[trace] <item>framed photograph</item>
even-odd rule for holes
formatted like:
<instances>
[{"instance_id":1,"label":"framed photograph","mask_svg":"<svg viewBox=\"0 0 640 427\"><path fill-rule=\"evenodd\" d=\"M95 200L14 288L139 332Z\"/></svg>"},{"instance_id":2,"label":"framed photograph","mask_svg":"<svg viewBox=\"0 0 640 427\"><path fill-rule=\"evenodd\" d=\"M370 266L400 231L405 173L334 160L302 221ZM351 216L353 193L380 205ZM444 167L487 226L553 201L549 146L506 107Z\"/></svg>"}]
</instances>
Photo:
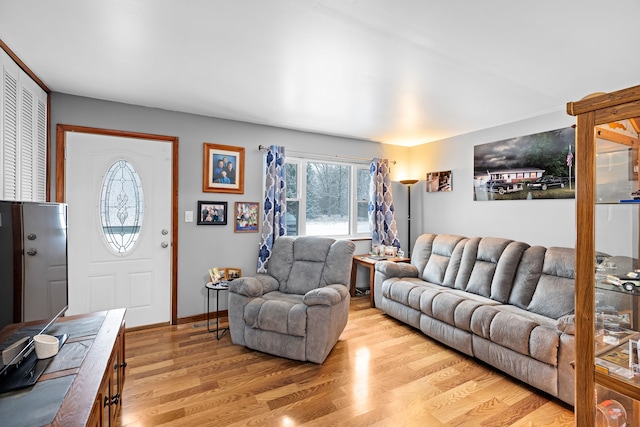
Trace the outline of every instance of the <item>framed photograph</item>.
<instances>
[{"instance_id":1,"label":"framed photograph","mask_svg":"<svg viewBox=\"0 0 640 427\"><path fill-rule=\"evenodd\" d=\"M198 216L197 225L227 225L227 202L207 201L198 201Z\"/></svg>"},{"instance_id":2,"label":"framed photograph","mask_svg":"<svg viewBox=\"0 0 640 427\"><path fill-rule=\"evenodd\" d=\"M242 273L241 274L241 269L235 268L227 268L227 280L231 281L240 277L241 277Z\"/></svg>"},{"instance_id":3,"label":"framed photograph","mask_svg":"<svg viewBox=\"0 0 640 427\"><path fill-rule=\"evenodd\" d=\"M235 202L235 221L234 232L257 232L259 227L259 202Z\"/></svg>"},{"instance_id":4,"label":"framed photograph","mask_svg":"<svg viewBox=\"0 0 640 427\"><path fill-rule=\"evenodd\" d=\"M211 283L216 284L227 280L227 272L225 268L223 268L215 267L208 270Z\"/></svg>"},{"instance_id":5,"label":"framed photograph","mask_svg":"<svg viewBox=\"0 0 640 427\"><path fill-rule=\"evenodd\" d=\"M426 174L426 192L445 192L452 191L452 173L449 169L449 171L431 172Z\"/></svg>"},{"instance_id":6,"label":"framed photograph","mask_svg":"<svg viewBox=\"0 0 640 427\"><path fill-rule=\"evenodd\" d=\"M203 157L204 161L203 170L203 192L231 193L240 194L244 194L244 159L245 149L241 147L214 144L205 142Z\"/></svg>"}]
</instances>

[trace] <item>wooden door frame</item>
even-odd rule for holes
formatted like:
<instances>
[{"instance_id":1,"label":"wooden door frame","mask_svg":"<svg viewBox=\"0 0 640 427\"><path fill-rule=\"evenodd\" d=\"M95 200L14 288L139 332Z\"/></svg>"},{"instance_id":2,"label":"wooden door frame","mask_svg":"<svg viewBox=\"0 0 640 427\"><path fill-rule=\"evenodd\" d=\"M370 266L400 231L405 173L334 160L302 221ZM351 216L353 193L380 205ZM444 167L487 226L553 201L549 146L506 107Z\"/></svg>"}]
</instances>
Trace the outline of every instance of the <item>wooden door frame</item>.
<instances>
[{"instance_id":1,"label":"wooden door frame","mask_svg":"<svg viewBox=\"0 0 640 427\"><path fill-rule=\"evenodd\" d=\"M98 128L62 124L58 124L56 134L56 175L55 179L56 187L56 202L65 202L66 198L65 191L65 183L66 176L65 172L66 148L66 132L71 132L120 137L149 140L166 141L172 145L172 188L171 195L172 241L171 270L171 324L175 326L178 322L177 309L177 268L178 234L178 147L179 141L178 137Z\"/></svg>"}]
</instances>

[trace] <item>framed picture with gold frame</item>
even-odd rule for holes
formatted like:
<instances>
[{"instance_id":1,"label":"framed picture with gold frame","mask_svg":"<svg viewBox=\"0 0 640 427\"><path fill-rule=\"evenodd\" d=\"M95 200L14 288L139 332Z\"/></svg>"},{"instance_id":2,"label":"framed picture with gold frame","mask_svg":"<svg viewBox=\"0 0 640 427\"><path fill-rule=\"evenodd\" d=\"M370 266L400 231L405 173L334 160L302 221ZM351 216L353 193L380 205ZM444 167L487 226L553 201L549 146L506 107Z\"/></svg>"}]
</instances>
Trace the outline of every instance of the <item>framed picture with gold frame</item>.
<instances>
[{"instance_id":1,"label":"framed picture with gold frame","mask_svg":"<svg viewBox=\"0 0 640 427\"><path fill-rule=\"evenodd\" d=\"M203 192L231 193L238 194L244 194L244 157L245 151L244 147L239 147L206 143L203 144Z\"/></svg>"},{"instance_id":2,"label":"framed picture with gold frame","mask_svg":"<svg viewBox=\"0 0 640 427\"><path fill-rule=\"evenodd\" d=\"M237 268L227 268L227 280L231 281L235 279L240 278L242 275L241 269Z\"/></svg>"}]
</instances>

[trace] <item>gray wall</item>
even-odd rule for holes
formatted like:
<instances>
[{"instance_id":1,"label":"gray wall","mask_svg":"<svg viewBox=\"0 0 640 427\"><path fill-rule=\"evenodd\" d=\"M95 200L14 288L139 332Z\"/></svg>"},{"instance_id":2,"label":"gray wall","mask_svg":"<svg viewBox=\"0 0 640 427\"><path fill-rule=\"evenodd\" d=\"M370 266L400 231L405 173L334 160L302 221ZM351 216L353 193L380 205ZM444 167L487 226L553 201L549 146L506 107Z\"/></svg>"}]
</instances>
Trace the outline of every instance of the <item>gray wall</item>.
<instances>
[{"instance_id":1,"label":"gray wall","mask_svg":"<svg viewBox=\"0 0 640 427\"><path fill-rule=\"evenodd\" d=\"M201 226L184 222L184 211L196 211L197 200L227 201L231 209L235 201L262 201L262 154L257 150L258 145L278 144L295 151L365 158L384 157L398 161L392 168L393 189L400 238L406 251L407 207L407 189L396 181L409 178L421 179L412 188L412 220L411 241L424 232L461 234L467 236L491 236L508 238L545 246L575 246L575 200L544 200L479 202L473 201L473 149L476 145L568 126L575 122L562 110L523 121L409 148L271 127L54 93L51 98L52 159L55 159L55 125L64 124L175 136L179 137L178 292L178 318L205 313L206 293L203 288L207 269L213 266L240 267L245 275L255 274L259 233L234 233L231 220L226 226ZM202 142L245 147L245 194L237 195L202 192ZM426 193L425 182L426 172L453 170L453 191L449 193ZM370 241L357 242L357 252L364 253L370 249ZM364 285L366 271L360 270L358 286ZM54 165L51 172L51 183L56 182ZM226 301L221 300L220 309L226 309Z\"/></svg>"},{"instance_id":2,"label":"gray wall","mask_svg":"<svg viewBox=\"0 0 640 427\"><path fill-rule=\"evenodd\" d=\"M567 115L563 110L533 118L411 148L411 156L413 160L411 175L422 180L412 187L412 223L411 240L415 241L417 235L424 232L457 234L470 237L477 236L503 237L522 241L532 245L573 247L575 243L575 199L555 200L489 201L473 201L473 164L474 146L506 139L570 126L575 123L575 118ZM452 170L452 192L426 193L425 182L427 172Z\"/></svg>"},{"instance_id":3,"label":"gray wall","mask_svg":"<svg viewBox=\"0 0 640 427\"><path fill-rule=\"evenodd\" d=\"M260 233L234 233L232 217L226 226L197 226L195 221L191 223L184 223L184 212L190 210L197 216L197 200L226 201L231 210L235 201L260 202L262 207L263 154L258 150L258 145L284 145L288 150L363 158L384 157L397 160L400 165L408 149L366 141L289 130L272 127L92 99L57 93L51 95L51 133L52 159L51 182L55 184L55 152L56 124L63 124L175 136L179 137L178 240L178 318L205 313L206 306L206 292L203 287L209 268L216 266L241 268L245 275L255 274ZM245 147L245 191L243 195L202 192L203 142ZM369 252L370 241L357 242L358 252ZM220 309L226 309L226 301L221 297ZM398 214L406 216L406 208ZM359 274L359 280L364 280L364 274ZM52 188L52 200L56 191Z\"/></svg>"}]
</instances>

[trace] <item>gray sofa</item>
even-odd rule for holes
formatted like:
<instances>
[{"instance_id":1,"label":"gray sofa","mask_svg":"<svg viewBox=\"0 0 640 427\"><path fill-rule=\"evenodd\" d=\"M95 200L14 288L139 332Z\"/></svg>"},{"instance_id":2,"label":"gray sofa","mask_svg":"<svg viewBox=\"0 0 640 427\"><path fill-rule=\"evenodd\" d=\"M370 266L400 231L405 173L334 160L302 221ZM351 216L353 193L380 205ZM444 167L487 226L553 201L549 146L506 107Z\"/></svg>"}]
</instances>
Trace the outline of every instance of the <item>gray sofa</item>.
<instances>
[{"instance_id":1,"label":"gray sofa","mask_svg":"<svg viewBox=\"0 0 640 427\"><path fill-rule=\"evenodd\" d=\"M267 353L296 360L307 361L322 364L337 342L347 323L350 303L349 284L353 253L355 246L353 242L320 237L280 237L275 241L266 274L258 274L253 277L242 277L230 282L228 306L230 335L233 343Z\"/></svg>"},{"instance_id":2,"label":"gray sofa","mask_svg":"<svg viewBox=\"0 0 640 427\"><path fill-rule=\"evenodd\" d=\"M574 268L575 252L573 248L541 247L501 238L467 238L462 236L426 234L417 239L409 263L378 262L375 267L375 305L389 315L420 330L425 334L459 351L483 361L514 377L572 405L574 401L574 380L573 363L575 356L573 329L574 297Z\"/></svg>"}]
</instances>

